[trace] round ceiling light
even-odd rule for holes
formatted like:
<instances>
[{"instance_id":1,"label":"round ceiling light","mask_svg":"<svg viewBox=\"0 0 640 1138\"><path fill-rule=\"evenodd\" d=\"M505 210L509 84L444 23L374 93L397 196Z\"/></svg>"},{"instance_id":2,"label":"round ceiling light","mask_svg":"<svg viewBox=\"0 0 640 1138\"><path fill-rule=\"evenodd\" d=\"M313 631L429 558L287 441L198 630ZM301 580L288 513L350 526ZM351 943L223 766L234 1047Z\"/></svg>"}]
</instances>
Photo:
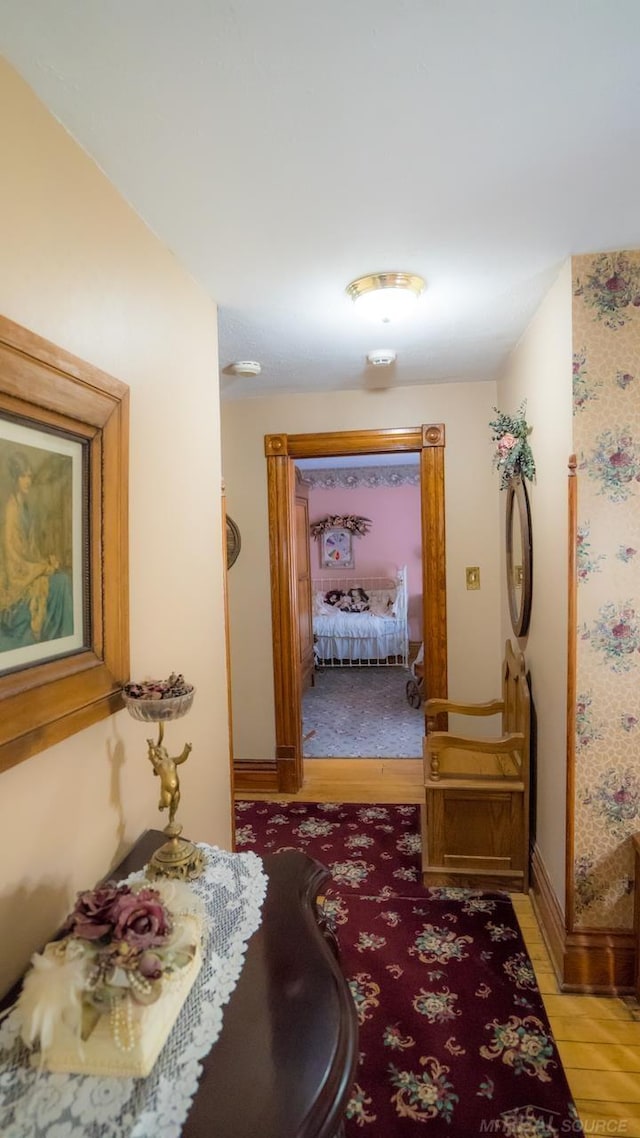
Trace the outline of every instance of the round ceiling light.
<instances>
[{"instance_id":1,"label":"round ceiling light","mask_svg":"<svg viewBox=\"0 0 640 1138\"><path fill-rule=\"evenodd\" d=\"M384 367L389 366L396 361L397 355L393 349L379 348L369 352L366 357L369 364L376 367Z\"/></svg>"},{"instance_id":2,"label":"round ceiling light","mask_svg":"<svg viewBox=\"0 0 640 1138\"><path fill-rule=\"evenodd\" d=\"M369 318L387 323L402 319L411 314L415 309L416 302L426 287L424 279L418 275L399 272L390 272L366 275L351 282L346 289L347 294L357 306L358 310Z\"/></svg>"},{"instance_id":3,"label":"round ceiling light","mask_svg":"<svg viewBox=\"0 0 640 1138\"><path fill-rule=\"evenodd\" d=\"M261 365L258 361L248 360L241 360L233 363L229 366L229 370L235 375L252 377L261 374Z\"/></svg>"}]
</instances>

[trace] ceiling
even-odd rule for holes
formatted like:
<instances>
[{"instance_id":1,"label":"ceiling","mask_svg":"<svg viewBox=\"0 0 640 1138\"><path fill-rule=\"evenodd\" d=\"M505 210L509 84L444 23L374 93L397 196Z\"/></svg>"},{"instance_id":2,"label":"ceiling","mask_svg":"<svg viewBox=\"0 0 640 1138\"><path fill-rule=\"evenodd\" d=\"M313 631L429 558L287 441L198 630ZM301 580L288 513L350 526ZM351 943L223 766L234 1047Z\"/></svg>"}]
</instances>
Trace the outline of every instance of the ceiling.
<instances>
[{"instance_id":1,"label":"ceiling","mask_svg":"<svg viewBox=\"0 0 640 1138\"><path fill-rule=\"evenodd\" d=\"M493 379L568 254L640 246L640 3L636 0L329 0L104 0L0 0L0 49L152 229L219 304L221 398ZM378 270L419 273L428 283L414 319L401 325L364 324L343 290L353 278ZM395 348L398 361L387 369L366 364L366 352L381 347ZM228 374L230 362L259 360L262 375L248 379Z\"/></svg>"}]
</instances>

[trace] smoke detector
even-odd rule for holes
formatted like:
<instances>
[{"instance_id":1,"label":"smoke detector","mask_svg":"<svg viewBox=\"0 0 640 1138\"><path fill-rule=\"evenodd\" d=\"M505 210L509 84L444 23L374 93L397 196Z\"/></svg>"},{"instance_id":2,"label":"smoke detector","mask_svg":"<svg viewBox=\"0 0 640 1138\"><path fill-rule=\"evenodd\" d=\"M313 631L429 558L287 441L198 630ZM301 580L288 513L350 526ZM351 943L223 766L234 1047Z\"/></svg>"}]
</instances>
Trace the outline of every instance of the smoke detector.
<instances>
[{"instance_id":1,"label":"smoke detector","mask_svg":"<svg viewBox=\"0 0 640 1138\"><path fill-rule=\"evenodd\" d=\"M381 348L370 351L366 356L368 363L376 367L384 367L389 366L396 361L397 355L393 349Z\"/></svg>"},{"instance_id":2,"label":"smoke detector","mask_svg":"<svg viewBox=\"0 0 640 1138\"><path fill-rule=\"evenodd\" d=\"M258 376L261 372L261 365L258 361L248 360L241 360L233 363L229 366L229 370L234 374L240 376Z\"/></svg>"}]
</instances>

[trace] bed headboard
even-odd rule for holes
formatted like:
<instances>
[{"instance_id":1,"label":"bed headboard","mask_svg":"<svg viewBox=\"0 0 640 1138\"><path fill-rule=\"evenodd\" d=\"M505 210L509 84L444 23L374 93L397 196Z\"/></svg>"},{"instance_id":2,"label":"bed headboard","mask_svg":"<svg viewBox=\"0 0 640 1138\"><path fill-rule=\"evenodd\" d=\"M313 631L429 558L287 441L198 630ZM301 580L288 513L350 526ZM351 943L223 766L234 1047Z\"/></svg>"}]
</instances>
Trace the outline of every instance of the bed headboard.
<instances>
[{"instance_id":1,"label":"bed headboard","mask_svg":"<svg viewBox=\"0 0 640 1138\"><path fill-rule=\"evenodd\" d=\"M312 579L312 591L314 598L319 594L324 594L332 590L339 589L345 592L353 588L361 587L368 593L388 590L394 601L396 615L404 617L407 613L407 571L406 566L401 566L394 575L376 576L364 576L354 572L347 574L335 574Z\"/></svg>"}]
</instances>

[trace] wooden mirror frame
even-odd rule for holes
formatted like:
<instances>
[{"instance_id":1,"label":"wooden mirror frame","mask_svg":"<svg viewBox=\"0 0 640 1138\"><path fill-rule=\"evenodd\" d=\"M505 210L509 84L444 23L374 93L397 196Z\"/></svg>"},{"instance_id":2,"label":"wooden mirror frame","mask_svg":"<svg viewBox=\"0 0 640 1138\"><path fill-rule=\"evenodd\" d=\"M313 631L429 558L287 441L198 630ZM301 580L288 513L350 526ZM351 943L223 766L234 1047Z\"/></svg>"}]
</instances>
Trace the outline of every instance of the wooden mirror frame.
<instances>
[{"instance_id":1,"label":"wooden mirror frame","mask_svg":"<svg viewBox=\"0 0 640 1138\"><path fill-rule=\"evenodd\" d=\"M529 499L524 481L520 476L512 477L507 490L505 532L507 592L511 622L514 633L519 638L526 635L529 628L532 600L532 531ZM517 601L514 576L514 524L516 517L520 528L522 547L522 590L519 605Z\"/></svg>"},{"instance_id":2,"label":"wooden mirror frame","mask_svg":"<svg viewBox=\"0 0 640 1138\"><path fill-rule=\"evenodd\" d=\"M81 440L88 450L88 603L90 610L88 645L69 654L0 675L0 772L123 708L121 689L129 674L128 539L128 478L129 388L123 383L6 318L0 317L0 413L39 428L62 431Z\"/></svg>"}]
</instances>

